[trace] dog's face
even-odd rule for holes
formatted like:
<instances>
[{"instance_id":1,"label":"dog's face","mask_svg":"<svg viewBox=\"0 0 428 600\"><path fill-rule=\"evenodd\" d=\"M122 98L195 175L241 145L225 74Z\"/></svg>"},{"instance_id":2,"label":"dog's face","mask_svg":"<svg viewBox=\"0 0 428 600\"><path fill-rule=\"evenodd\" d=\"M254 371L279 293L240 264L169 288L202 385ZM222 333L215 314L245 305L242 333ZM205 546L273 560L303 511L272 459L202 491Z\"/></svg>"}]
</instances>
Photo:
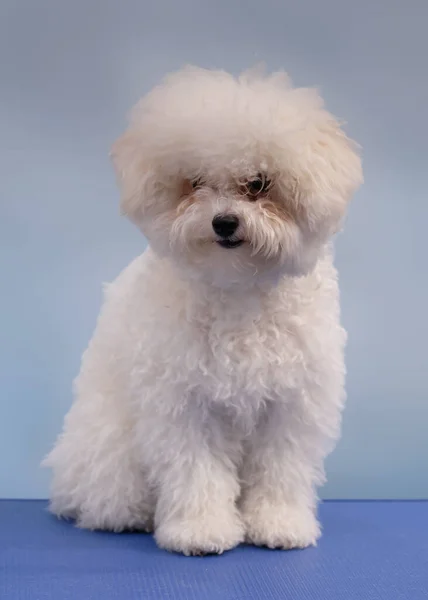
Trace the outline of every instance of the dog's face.
<instances>
[{"instance_id":1,"label":"dog's face","mask_svg":"<svg viewBox=\"0 0 428 600\"><path fill-rule=\"evenodd\" d=\"M303 275L313 267L322 248L339 227L349 199L362 180L360 160L353 147L331 115L324 111L318 95L312 90L292 88L285 76L280 74L265 78L255 75L244 75L237 80L225 73L193 69L187 69L170 77L137 105L127 132L113 147L113 156L121 183L123 211L142 229L156 253L170 257L187 275L223 287L246 285L283 274Z\"/></svg>"}]
</instances>

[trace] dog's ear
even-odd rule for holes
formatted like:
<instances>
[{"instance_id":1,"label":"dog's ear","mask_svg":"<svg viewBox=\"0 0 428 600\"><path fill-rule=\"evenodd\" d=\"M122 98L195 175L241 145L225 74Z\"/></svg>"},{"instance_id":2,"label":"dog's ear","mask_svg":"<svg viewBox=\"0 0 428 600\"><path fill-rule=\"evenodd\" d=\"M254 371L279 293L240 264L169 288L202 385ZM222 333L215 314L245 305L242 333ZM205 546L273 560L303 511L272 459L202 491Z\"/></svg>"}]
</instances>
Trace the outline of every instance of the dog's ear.
<instances>
[{"instance_id":1,"label":"dog's ear","mask_svg":"<svg viewBox=\"0 0 428 600\"><path fill-rule=\"evenodd\" d=\"M307 207L309 220L313 223L315 228L323 223L333 234L339 227L349 201L354 193L363 182L362 165L358 146L346 136L339 123L328 114L327 118L321 119L312 131L308 132L308 143L301 180L302 187L306 189L308 200Z\"/></svg>"},{"instance_id":2,"label":"dog's ear","mask_svg":"<svg viewBox=\"0 0 428 600\"><path fill-rule=\"evenodd\" d=\"M153 171L149 161L145 155L137 134L131 131L127 131L113 144L110 155L115 169L121 193L121 212L131 218L134 218L143 211L147 199L150 199L151 195L149 188L153 179Z\"/></svg>"},{"instance_id":3,"label":"dog's ear","mask_svg":"<svg viewBox=\"0 0 428 600\"><path fill-rule=\"evenodd\" d=\"M318 127L317 134L315 141L312 147L313 156L313 160L317 162L323 182L319 181L319 185L325 185L341 194L345 200L349 200L350 196L356 191L363 181L362 169L359 148L355 142L348 138L342 129L340 123L331 117L322 126Z\"/></svg>"}]
</instances>

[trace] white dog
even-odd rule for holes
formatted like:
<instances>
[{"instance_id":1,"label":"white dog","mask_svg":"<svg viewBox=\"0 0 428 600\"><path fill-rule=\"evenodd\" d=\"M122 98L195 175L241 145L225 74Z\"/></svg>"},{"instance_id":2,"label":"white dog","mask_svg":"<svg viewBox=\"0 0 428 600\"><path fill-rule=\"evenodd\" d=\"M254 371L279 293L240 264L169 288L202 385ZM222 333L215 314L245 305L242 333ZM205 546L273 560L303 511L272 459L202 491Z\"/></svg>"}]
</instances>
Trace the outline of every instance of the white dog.
<instances>
[{"instance_id":1,"label":"white dog","mask_svg":"<svg viewBox=\"0 0 428 600\"><path fill-rule=\"evenodd\" d=\"M58 515L75 519L80 527L118 531L129 529L154 531L159 546L186 554L221 553L244 541L273 548L301 548L315 543L321 531L316 516L316 488L323 480L323 460L337 438L344 396L344 332L339 321L338 285L329 243L340 224L350 197L362 181L361 163L356 150L312 89L293 89L285 74L246 73L237 79L224 72L189 68L169 77L135 107L127 133L114 145L113 156L121 186L123 210L146 236L151 247L137 259L107 288L105 304L75 384L75 400L66 418L64 430L45 463L54 469L51 510Z\"/></svg>"}]
</instances>

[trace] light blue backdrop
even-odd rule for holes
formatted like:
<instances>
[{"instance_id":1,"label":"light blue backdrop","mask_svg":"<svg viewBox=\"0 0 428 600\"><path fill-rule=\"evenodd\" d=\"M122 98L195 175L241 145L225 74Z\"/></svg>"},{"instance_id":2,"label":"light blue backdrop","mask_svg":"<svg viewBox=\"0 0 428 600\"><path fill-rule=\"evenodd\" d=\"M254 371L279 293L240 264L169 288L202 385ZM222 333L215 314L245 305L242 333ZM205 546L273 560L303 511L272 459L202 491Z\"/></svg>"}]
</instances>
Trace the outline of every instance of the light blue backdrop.
<instances>
[{"instance_id":1,"label":"light blue backdrop","mask_svg":"<svg viewBox=\"0 0 428 600\"><path fill-rule=\"evenodd\" d=\"M220 0L116 1L0 0L0 191L1 338L0 343L0 497L46 497L49 474L38 469L39 461L51 445L71 402L70 386L99 310L102 282L110 280L145 246L142 237L118 215L118 196L108 154L110 144L122 130L129 107L165 73L189 62L237 71L264 60L271 69L284 67L298 84L320 86L330 109L349 122L348 130L364 147L366 185L356 198L346 228L337 245L337 261L341 272L344 322L349 330L349 396L342 440L328 464L329 482L323 493L328 497L428 497L428 401L427 150L428 130L427 35L428 3L424 0L298 0Z\"/></svg>"}]
</instances>

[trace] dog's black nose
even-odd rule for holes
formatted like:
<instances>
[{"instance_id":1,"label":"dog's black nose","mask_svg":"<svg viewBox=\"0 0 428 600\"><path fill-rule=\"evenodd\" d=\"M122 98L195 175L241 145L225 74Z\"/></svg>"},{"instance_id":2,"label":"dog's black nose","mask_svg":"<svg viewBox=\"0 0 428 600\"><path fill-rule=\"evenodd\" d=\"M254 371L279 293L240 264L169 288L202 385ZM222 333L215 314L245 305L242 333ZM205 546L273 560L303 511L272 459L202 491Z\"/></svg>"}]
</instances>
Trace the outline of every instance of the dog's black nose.
<instances>
[{"instance_id":1,"label":"dog's black nose","mask_svg":"<svg viewBox=\"0 0 428 600\"><path fill-rule=\"evenodd\" d=\"M237 216L230 214L224 214L215 216L212 222L212 226L216 234L223 238L227 238L233 235L237 229L239 225L239 220Z\"/></svg>"}]
</instances>

